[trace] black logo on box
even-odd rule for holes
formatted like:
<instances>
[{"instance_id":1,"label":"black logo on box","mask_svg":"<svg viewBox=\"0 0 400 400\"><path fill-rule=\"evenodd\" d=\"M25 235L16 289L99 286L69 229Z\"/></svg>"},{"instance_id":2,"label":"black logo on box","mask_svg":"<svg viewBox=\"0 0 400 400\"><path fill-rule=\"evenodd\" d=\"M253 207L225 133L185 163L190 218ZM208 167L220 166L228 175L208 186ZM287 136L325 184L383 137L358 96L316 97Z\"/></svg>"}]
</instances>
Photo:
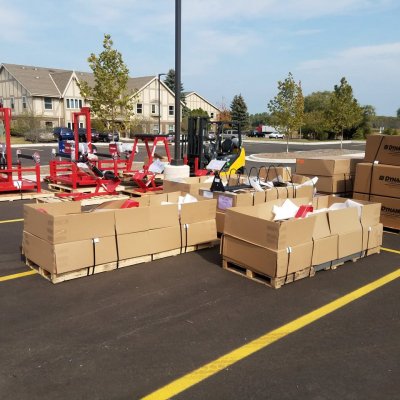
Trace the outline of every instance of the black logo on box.
<instances>
[{"instance_id":1,"label":"black logo on box","mask_svg":"<svg viewBox=\"0 0 400 400\"><path fill-rule=\"evenodd\" d=\"M380 176L379 177L380 182L381 181L385 179L386 178L382 175Z\"/></svg>"},{"instance_id":2,"label":"black logo on box","mask_svg":"<svg viewBox=\"0 0 400 400\"><path fill-rule=\"evenodd\" d=\"M384 150L387 150L388 149L388 145L385 145L384 148Z\"/></svg>"}]
</instances>

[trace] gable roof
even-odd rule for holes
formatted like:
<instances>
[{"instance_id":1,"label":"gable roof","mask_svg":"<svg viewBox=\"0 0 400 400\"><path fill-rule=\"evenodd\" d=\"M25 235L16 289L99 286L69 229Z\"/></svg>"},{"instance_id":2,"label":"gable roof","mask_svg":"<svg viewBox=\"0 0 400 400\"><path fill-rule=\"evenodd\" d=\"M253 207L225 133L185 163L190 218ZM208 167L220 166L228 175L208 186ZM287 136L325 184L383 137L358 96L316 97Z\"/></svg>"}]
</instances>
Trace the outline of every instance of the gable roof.
<instances>
[{"instance_id":1,"label":"gable roof","mask_svg":"<svg viewBox=\"0 0 400 400\"><path fill-rule=\"evenodd\" d=\"M199 97L201 99L220 112L221 110L216 106L207 100L196 92L195 91L192 91L188 92L184 92L186 98L192 95Z\"/></svg>"}]
</instances>

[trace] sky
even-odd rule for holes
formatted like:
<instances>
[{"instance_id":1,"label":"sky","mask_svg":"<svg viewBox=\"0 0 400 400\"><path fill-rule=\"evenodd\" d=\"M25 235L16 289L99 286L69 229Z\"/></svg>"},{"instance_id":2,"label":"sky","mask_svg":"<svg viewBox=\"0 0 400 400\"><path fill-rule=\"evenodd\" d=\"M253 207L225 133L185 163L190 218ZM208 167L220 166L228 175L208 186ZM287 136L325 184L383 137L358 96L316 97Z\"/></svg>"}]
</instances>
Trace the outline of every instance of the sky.
<instances>
[{"instance_id":1,"label":"sky","mask_svg":"<svg viewBox=\"0 0 400 400\"><path fill-rule=\"evenodd\" d=\"M395 116L400 104L400 0L182 0L182 59L181 76L184 90L196 92L216 106L229 108L235 95L242 94L250 114L268 112L267 104L277 93L277 84L292 73L296 81L301 81L304 96L316 91L332 90L342 77L346 78L360 104L374 106L378 115ZM91 72L86 58L92 53L99 54L102 50L103 34L110 34L114 43L114 48L120 51L132 77L155 75L175 68L175 0L170 0L0 0L1 20L0 62Z\"/></svg>"}]
</instances>

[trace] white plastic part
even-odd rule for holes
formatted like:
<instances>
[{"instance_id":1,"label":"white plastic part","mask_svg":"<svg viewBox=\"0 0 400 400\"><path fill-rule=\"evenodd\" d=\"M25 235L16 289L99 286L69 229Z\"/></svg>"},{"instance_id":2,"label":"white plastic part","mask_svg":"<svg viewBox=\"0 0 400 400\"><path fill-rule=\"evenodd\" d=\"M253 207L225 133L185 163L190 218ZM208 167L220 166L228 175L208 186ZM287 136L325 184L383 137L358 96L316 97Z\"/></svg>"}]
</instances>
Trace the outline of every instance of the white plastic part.
<instances>
[{"instance_id":1,"label":"white plastic part","mask_svg":"<svg viewBox=\"0 0 400 400\"><path fill-rule=\"evenodd\" d=\"M178 166L172 165L166 165L164 171L164 180L172 180L178 178L186 178L190 176L190 167L187 165Z\"/></svg>"}]
</instances>

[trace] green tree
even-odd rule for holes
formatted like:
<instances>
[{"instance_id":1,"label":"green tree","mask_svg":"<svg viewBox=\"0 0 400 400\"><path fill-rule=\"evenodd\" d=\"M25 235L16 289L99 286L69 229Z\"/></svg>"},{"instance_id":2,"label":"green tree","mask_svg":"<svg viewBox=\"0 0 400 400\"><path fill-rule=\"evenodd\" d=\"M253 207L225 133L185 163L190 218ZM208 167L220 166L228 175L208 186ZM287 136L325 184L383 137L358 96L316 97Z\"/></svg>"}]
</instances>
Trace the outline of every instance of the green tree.
<instances>
[{"instance_id":1,"label":"green tree","mask_svg":"<svg viewBox=\"0 0 400 400\"><path fill-rule=\"evenodd\" d=\"M400 118L400 108L398 109L397 110L396 114L397 118Z\"/></svg>"},{"instance_id":2,"label":"green tree","mask_svg":"<svg viewBox=\"0 0 400 400\"><path fill-rule=\"evenodd\" d=\"M163 81L168 88L175 93L175 71L174 69L170 69L167 74L164 81ZM181 83L180 88L181 92L180 99L184 104L186 107L186 101L185 97L184 88L182 82ZM184 113L187 114L187 113L188 112Z\"/></svg>"},{"instance_id":3,"label":"green tree","mask_svg":"<svg viewBox=\"0 0 400 400\"><path fill-rule=\"evenodd\" d=\"M208 112L202 109L203 108L199 108L197 109L189 110L187 116L190 117L209 117L209 116Z\"/></svg>"},{"instance_id":4,"label":"green tree","mask_svg":"<svg viewBox=\"0 0 400 400\"><path fill-rule=\"evenodd\" d=\"M247 106L244 99L240 93L239 95L235 95L231 103L230 110L231 117L232 121L236 121L240 123L241 127L242 131L243 130L247 129L249 122L249 116L247 108Z\"/></svg>"},{"instance_id":5,"label":"green tree","mask_svg":"<svg viewBox=\"0 0 400 400\"><path fill-rule=\"evenodd\" d=\"M94 86L90 86L88 82L82 81L78 83L82 96L91 103L91 108L97 118L101 119L106 126L112 130L116 129L117 120L122 121L129 119L133 114L133 99L134 93L128 90L127 85L129 77L129 71L122 58L122 54L113 48L113 42L109 34L104 34L103 46L104 50L97 56L92 52L88 60L89 65L93 72L94 78Z\"/></svg>"},{"instance_id":6,"label":"green tree","mask_svg":"<svg viewBox=\"0 0 400 400\"><path fill-rule=\"evenodd\" d=\"M295 83L293 76L289 71L288 77L283 81L278 81L278 93L268 104L268 108L271 114L271 124L285 133L287 140L287 146L286 151L289 152L289 138L293 129L300 129L303 124L304 118L304 97L302 93L301 83Z\"/></svg>"},{"instance_id":7,"label":"green tree","mask_svg":"<svg viewBox=\"0 0 400 400\"><path fill-rule=\"evenodd\" d=\"M341 142L341 150L343 147L343 134L345 129L350 129L356 127L362 120L362 110L357 101L354 97L352 87L347 81L345 77L340 80L340 85L335 85L333 95L331 99L330 109L327 114L331 128L336 134L340 134Z\"/></svg>"},{"instance_id":8,"label":"green tree","mask_svg":"<svg viewBox=\"0 0 400 400\"><path fill-rule=\"evenodd\" d=\"M262 113L258 113L249 115L249 123L251 127L256 127L260 125L268 125L270 122L270 118L268 113L266 112Z\"/></svg>"}]
</instances>

